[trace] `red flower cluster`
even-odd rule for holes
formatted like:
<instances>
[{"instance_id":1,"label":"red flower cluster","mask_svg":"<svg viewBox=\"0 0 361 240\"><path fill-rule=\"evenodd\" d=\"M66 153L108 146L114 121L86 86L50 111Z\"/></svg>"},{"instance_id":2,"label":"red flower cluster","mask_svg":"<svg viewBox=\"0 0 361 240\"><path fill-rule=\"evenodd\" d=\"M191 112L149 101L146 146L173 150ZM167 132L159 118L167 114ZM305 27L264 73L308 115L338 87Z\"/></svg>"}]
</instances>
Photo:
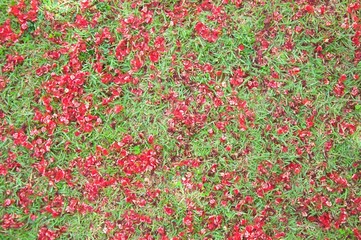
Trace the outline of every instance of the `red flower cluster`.
<instances>
[{"instance_id":1,"label":"red flower cluster","mask_svg":"<svg viewBox=\"0 0 361 240\"><path fill-rule=\"evenodd\" d=\"M19 35L14 32L11 27L10 23L10 19L7 19L0 27L0 44L6 43L11 44L12 44L18 40L19 36Z\"/></svg>"},{"instance_id":2,"label":"red flower cluster","mask_svg":"<svg viewBox=\"0 0 361 240\"><path fill-rule=\"evenodd\" d=\"M63 226L56 230L55 231L53 230L48 229L46 226L44 226L39 229L39 230L37 238L39 240L54 240L61 236L65 231L66 233L67 228Z\"/></svg>"},{"instance_id":3,"label":"red flower cluster","mask_svg":"<svg viewBox=\"0 0 361 240\"><path fill-rule=\"evenodd\" d=\"M213 43L217 41L221 33L221 30L217 29L211 29L209 28L204 24L200 22L198 22L195 26L195 31L205 40L209 42Z\"/></svg>"},{"instance_id":4,"label":"red flower cluster","mask_svg":"<svg viewBox=\"0 0 361 240\"><path fill-rule=\"evenodd\" d=\"M143 173L147 171L151 171L155 169L159 163L159 154L160 153L155 150L151 149L150 150L146 150L141 153L138 155L130 154L126 153L126 155L121 158L122 159L117 160L117 163L123 170L127 175L131 175L139 173Z\"/></svg>"},{"instance_id":5,"label":"red flower cluster","mask_svg":"<svg viewBox=\"0 0 361 240\"><path fill-rule=\"evenodd\" d=\"M2 71L5 72L10 72L14 71L15 67L16 66L24 62L24 57L17 54L14 55L7 55L6 58L6 62L4 66L2 67Z\"/></svg>"},{"instance_id":6,"label":"red flower cluster","mask_svg":"<svg viewBox=\"0 0 361 240\"><path fill-rule=\"evenodd\" d=\"M22 222L20 222L17 220L18 216L14 214L6 214L8 213L4 214L1 220L1 227L6 230L6 229L13 228L20 228L25 224Z\"/></svg>"}]
</instances>

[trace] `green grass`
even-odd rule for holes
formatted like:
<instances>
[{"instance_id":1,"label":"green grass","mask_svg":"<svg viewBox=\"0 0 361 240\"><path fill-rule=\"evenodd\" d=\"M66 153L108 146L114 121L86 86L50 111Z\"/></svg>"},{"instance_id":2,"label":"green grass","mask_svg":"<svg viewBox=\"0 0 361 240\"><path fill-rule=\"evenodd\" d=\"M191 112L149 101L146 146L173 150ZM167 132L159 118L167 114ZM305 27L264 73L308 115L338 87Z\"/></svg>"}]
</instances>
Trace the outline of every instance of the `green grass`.
<instances>
[{"instance_id":1,"label":"green grass","mask_svg":"<svg viewBox=\"0 0 361 240\"><path fill-rule=\"evenodd\" d=\"M361 90L361 78L356 78L361 72L361 63L353 61L360 46L354 45L355 28L341 28L345 18L352 24L352 16L358 16L361 10L348 14L347 9L351 1L333 1L315 4L315 13L305 13L296 20L294 15L307 4L278 0L261 3L257 1L244 1L239 9L233 3L223 4L219 1L213 1L213 7L219 7L224 26L216 42L208 42L194 30L197 22L202 22L211 30L220 25L209 18L217 13L201 9L201 2L188 0L179 5L179 1L141 1L135 5L130 1L90 1L90 7L82 10L82 3L75 1L41 1L36 22L28 22L28 29L21 33L18 19L7 10L18 2L6 0L0 3L0 27L9 18L13 30L20 38L14 43L0 41L0 80L6 79L6 86L0 93L0 144L0 239L37 239L41 228L45 227L55 232L63 226L67 228L64 233L53 235L60 239L111 239L123 234L130 239L140 239L148 233L155 239L162 239L157 229L163 226L169 239L223 239L234 236L236 225L244 232L247 226L255 226L261 222L259 233L275 238L278 232L284 232L283 239L357 239L355 231L361 231L359 224L360 214L356 203L360 197L361 121L360 93L351 95L353 86ZM57 80L53 75L62 77L74 75L71 66L68 74L64 69L70 62L73 53L81 64L79 72L89 73L84 84L75 88L76 94L72 95L70 108L63 103L73 82L58 82L56 86L61 96L56 98L45 89L46 84ZM128 176L119 165L119 161L129 161L131 155L139 165L147 150L156 150L157 166ZM82 131L79 110L82 104L87 105L86 115L92 114L101 120L88 132ZM137 83L101 83L102 75L107 74L126 73L138 79ZM164 37L165 45L158 62L151 63L148 52L156 47L155 37ZM61 215L55 218L44 210L56 196L62 196ZM2 72L8 56L16 54L23 56L24 62L15 66L13 71ZM90 212L68 212L67 208L73 198L93 208ZM129 54L120 62L114 53L121 39L128 39ZM29 149L16 143L14 134L22 129L33 149ZM332 92L342 74L346 75L344 95L339 97ZM243 83L236 87L229 82L238 67L244 72ZM222 223L214 230L208 230L208 218L214 215L222 215ZM98 21L84 28L73 27L76 15L82 15L88 22ZM108 28L115 42L105 39L99 46L95 42L104 28ZM34 144L39 139L53 141L41 158L35 154L44 144ZM71 179L52 180L54 169L69 171ZM6 227L5 214L10 214L19 222L24 224L20 227ZM152 218L152 224L142 222L137 216L127 221L125 214L131 212ZM132 59L142 54L143 65L139 71L132 71ZM33 191L25 197L31 200L25 209L19 193L27 187ZM330 213L330 228L322 227L318 217L325 213ZM46 57L46 52L69 49L56 60ZM56 67L39 77L35 71L47 63ZM140 21L148 9L153 21L132 25L125 22ZM335 224L343 207L347 213L347 219L336 229ZM330 173L336 173L347 181L347 186L330 179ZM73 110L76 117L62 125L60 118ZM260 195L261 183L271 183L275 188ZM240 129L239 114L246 116L247 131ZM193 217L191 232L184 222L184 218L191 213ZM199 166L178 166L181 162L199 160ZM322 196L327 198L331 206L316 207ZM98 193L89 199L89 185L98 187ZM247 197L253 197L253 202L244 204L239 210L235 207ZM41 121L34 120L36 108L46 117ZM44 101L49 98L54 111L47 113ZM56 124L52 135L45 129L51 120ZM93 67L99 60L104 66L99 74ZM120 94L107 104L102 103L116 91ZM314 125L307 129L307 119L314 114ZM165 213L164 206L169 206L176 212L170 216ZM129 135L133 141L113 147ZM279 83L279 88L267 87L268 80ZM325 153L325 143L332 140L334 146ZM277 130L285 125L289 128L287 132L278 135ZM46 162L46 170L42 174L36 166ZM304 138L299 136L301 130L308 130L311 135ZM118 113L112 112L113 107L123 105L123 110ZM314 49L321 45L323 57L319 57ZM291 166L296 163L300 165L299 173L295 173ZM209 63L214 69L209 73L202 69ZM327 7L324 16L318 12L323 4ZM87 48L83 51L76 49L81 41ZM299 73L293 76L288 71L299 67ZM100 146L108 150L108 155L96 150ZM30 1L25 1L25 13L30 9ZM114 229L106 230L106 223L114 224ZM250 89L249 83L258 82L258 87ZM247 106L237 107L237 102L245 101ZM108 187L105 182L112 179L117 180ZM14 202L8 206L4 206L7 198ZM134 201L126 201L130 191ZM52 42L51 38L58 38L59 44ZM292 42L293 48L287 48L287 42ZM152 191L159 191L158 196L152 196ZM245 226L240 223L242 219L248 220ZM349 128L343 135L340 128ZM221 123L226 125L223 130L218 128ZM148 140L149 136L154 136L154 143ZM4 166L8 169L2 175L1 170ZM245 50L237 50L241 43ZM283 18L276 19L277 11ZM213 197L215 206L209 202ZM126 230L127 224L134 228Z\"/></svg>"}]
</instances>

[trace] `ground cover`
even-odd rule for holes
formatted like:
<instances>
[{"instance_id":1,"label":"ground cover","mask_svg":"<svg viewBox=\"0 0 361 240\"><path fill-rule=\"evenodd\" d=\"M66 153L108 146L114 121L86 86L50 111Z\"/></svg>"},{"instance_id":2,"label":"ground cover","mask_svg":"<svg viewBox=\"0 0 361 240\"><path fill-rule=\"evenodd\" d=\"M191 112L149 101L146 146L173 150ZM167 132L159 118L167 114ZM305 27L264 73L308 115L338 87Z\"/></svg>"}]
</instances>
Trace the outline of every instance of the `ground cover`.
<instances>
[{"instance_id":1,"label":"ground cover","mask_svg":"<svg viewBox=\"0 0 361 240\"><path fill-rule=\"evenodd\" d=\"M357 239L361 239L361 43L361 5L359 1L273 0L174 1L56 0L1 0L0 8L0 239Z\"/></svg>"}]
</instances>

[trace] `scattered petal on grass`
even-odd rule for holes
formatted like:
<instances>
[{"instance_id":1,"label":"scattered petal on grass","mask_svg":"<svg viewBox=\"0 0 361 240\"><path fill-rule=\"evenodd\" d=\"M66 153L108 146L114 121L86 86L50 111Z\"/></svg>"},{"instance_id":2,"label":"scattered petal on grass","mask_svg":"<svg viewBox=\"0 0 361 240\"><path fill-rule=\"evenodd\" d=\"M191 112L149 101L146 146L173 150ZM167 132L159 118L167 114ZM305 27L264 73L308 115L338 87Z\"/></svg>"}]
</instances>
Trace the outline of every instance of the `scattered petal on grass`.
<instances>
[{"instance_id":1,"label":"scattered petal on grass","mask_svg":"<svg viewBox=\"0 0 361 240\"><path fill-rule=\"evenodd\" d=\"M361 188L360 97L361 26L360 17L361 5L359 1L251 1L233 0L211 1L101 1L89 0L73 1L5 0L0 3L0 80L0 232L5 238L26 239L172 239L360 239Z\"/></svg>"}]
</instances>

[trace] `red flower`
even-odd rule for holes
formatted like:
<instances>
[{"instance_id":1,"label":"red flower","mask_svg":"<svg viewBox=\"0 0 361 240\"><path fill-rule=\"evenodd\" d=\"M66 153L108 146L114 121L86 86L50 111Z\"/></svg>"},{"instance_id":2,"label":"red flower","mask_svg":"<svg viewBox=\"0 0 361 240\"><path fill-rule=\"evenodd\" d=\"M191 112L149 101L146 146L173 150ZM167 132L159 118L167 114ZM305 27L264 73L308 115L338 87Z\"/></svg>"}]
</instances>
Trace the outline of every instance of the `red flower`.
<instances>
[{"instance_id":1,"label":"red flower","mask_svg":"<svg viewBox=\"0 0 361 240\"><path fill-rule=\"evenodd\" d=\"M2 71L5 72L10 72L14 71L15 67L16 66L24 62L24 57L17 54L13 55L8 54L7 56L6 54L6 62L4 66L2 67Z\"/></svg>"},{"instance_id":2,"label":"red flower","mask_svg":"<svg viewBox=\"0 0 361 240\"><path fill-rule=\"evenodd\" d=\"M208 218L208 221L207 226L210 231L211 229L211 231L216 229L220 227L222 223L222 216L220 215L213 215Z\"/></svg>"},{"instance_id":3,"label":"red flower","mask_svg":"<svg viewBox=\"0 0 361 240\"><path fill-rule=\"evenodd\" d=\"M44 226L40 228L38 234L38 240L55 240L57 238L66 231L67 228L63 226L57 230L51 230Z\"/></svg>"},{"instance_id":4,"label":"red flower","mask_svg":"<svg viewBox=\"0 0 361 240\"><path fill-rule=\"evenodd\" d=\"M106 73L102 76L101 81L102 83L107 84L111 82L112 82L113 78L113 77L110 73Z\"/></svg>"},{"instance_id":5,"label":"red flower","mask_svg":"<svg viewBox=\"0 0 361 240\"><path fill-rule=\"evenodd\" d=\"M314 13L314 7L311 5L306 5L304 9L306 11L311 14Z\"/></svg>"},{"instance_id":6,"label":"red flower","mask_svg":"<svg viewBox=\"0 0 361 240\"><path fill-rule=\"evenodd\" d=\"M130 53L130 49L128 45L128 41L124 39L122 41L121 40L115 50L115 55L118 60L121 61Z\"/></svg>"},{"instance_id":7,"label":"red flower","mask_svg":"<svg viewBox=\"0 0 361 240\"><path fill-rule=\"evenodd\" d=\"M19 36L13 32L12 27L11 29L10 19L7 19L4 23L4 24L0 26L0 44L8 42L10 44L11 44L15 43L18 39Z\"/></svg>"},{"instance_id":8,"label":"red flower","mask_svg":"<svg viewBox=\"0 0 361 240\"><path fill-rule=\"evenodd\" d=\"M124 109L122 105L117 105L113 108L113 112L117 114L119 113Z\"/></svg>"},{"instance_id":9,"label":"red flower","mask_svg":"<svg viewBox=\"0 0 361 240\"><path fill-rule=\"evenodd\" d=\"M183 218L183 223L188 227L192 227L193 216L189 213Z\"/></svg>"},{"instance_id":10,"label":"red flower","mask_svg":"<svg viewBox=\"0 0 361 240\"><path fill-rule=\"evenodd\" d=\"M151 51L149 55L150 60L155 63L158 62L159 58L159 53L156 51Z\"/></svg>"},{"instance_id":11,"label":"red flower","mask_svg":"<svg viewBox=\"0 0 361 240\"><path fill-rule=\"evenodd\" d=\"M322 215L318 217L318 219L320 223L323 228L328 229L331 227L331 217L329 213L326 213L322 214Z\"/></svg>"},{"instance_id":12,"label":"red flower","mask_svg":"<svg viewBox=\"0 0 361 240\"><path fill-rule=\"evenodd\" d=\"M246 131L247 129L245 117L243 114L240 114L239 117L239 121L238 119L239 125L239 129L242 131Z\"/></svg>"},{"instance_id":13,"label":"red flower","mask_svg":"<svg viewBox=\"0 0 361 240\"><path fill-rule=\"evenodd\" d=\"M166 206L164 208L165 213L170 216L174 214L175 211L171 208Z\"/></svg>"},{"instance_id":14,"label":"red flower","mask_svg":"<svg viewBox=\"0 0 361 240\"><path fill-rule=\"evenodd\" d=\"M300 68L296 67L293 68L289 70L288 71L291 76L295 76L296 75L300 72Z\"/></svg>"},{"instance_id":15,"label":"red flower","mask_svg":"<svg viewBox=\"0 0 361 240\"><path fill-rule=\"evenodd\" d=\"M195 31L205 40L212 43L217 41L221 32L218 30L213 29L209 29L206 25L200 22L198 22L195 26Z\"/></svg>"},{"instance_id":16,"label":"red flower","mask_svg":"<svg viewBox=\"0 0 361 240\"><path fill-rule=\"evenodd\" d=\"M277 134L280 135L288 132L289 131L289 127L286 125L282 126L277 129Z\"/></svg>"},{"instance_id":17,"label":"red flower","mask_svg":"<svg viewBox=\"0 0 361 240\"><path fill-rule=\"evenodd\" d=\"M141 57L139 56L135 56L131 61L132 70L134 71L138 71L143 65L144 63Z\"/></svg>"},{"instance_id":18,"label":"red flower","mask_svg":"<svg viewBox=\"0 0 361 240\"><path fill-rule=\"evenodd\" d=\"M338 83L334 86L333 90L334 94L338 97L342 97L340 96L344 95L344 91L345 87L343 83Z\"/></svg>"},{"instance_id":19,"label":"red flower","mask_svg":"<svg viewBox=\"0 0 361 240\"><path fill-rule=\"evenodd\" d=\"M357 239L357 240L361 240L361 234L357 228L354 228L353 231L354 234Z\"/></svg>"},{"instance_id":20,"label":"red flower","mask_svg":"<svg viewBox=\"0 0 361 240\"><path fill-rule=\"evenodd\" d=\"M19 228L23 226L25 224L17 221L18 216L14 214L11 214L5 213L2 218L1 220L1 224L0 226L4 229L15 228Z\"/></svg>"},{"instance_id":21,"label":"red flower","mask_svg":"<svg viewBox=\"0 0 361 240\"><path fill-rule=\"evenodd\" d=\"M147 138L149 139L147 139L149 144L153 144L154 140L154 136L152 135L151 135Z\"/></svg>"},{"instance_id":22,"label":"red flower","mask_svg":"<svg viewBox=\"0 0 361 240\"><path fill-rule=\"evenodd\" d=\"M75 22L75 26L79 28L84 29L88 27L89 23L84 17L78 14L77 16L76 14Z\"/></svg>"},{"instance_id":23,"label":"red flower","mask_svg":"<svg viewBox=\"0 0 361 240\"><path fill-rule=\"evenodd\" d=\"M243 51L245 47L243 46L245 45L241 44L238 46L238 50L241 51Z\"/></svg>"},{"instance_id":24,"label":"red flower","mask_svg":"<svg viewBox=\"0 0 361 240\"><path fill-rule=\"evenodd\" d=\"M329 152L333 145L333 141L331 140L329 141L324 144L324 148L325 152Z\"/></svg>"},{"instance_id":25,"label":"red flower","mask_svg":"<svg viewBox=\"0 0 361 240\"><path fill-rule=\"evenodd\" d=\"M0 164L0 175L1 175L5 176L7 173L7 169L5 164Z\"/></svg>"}]
</instances>

